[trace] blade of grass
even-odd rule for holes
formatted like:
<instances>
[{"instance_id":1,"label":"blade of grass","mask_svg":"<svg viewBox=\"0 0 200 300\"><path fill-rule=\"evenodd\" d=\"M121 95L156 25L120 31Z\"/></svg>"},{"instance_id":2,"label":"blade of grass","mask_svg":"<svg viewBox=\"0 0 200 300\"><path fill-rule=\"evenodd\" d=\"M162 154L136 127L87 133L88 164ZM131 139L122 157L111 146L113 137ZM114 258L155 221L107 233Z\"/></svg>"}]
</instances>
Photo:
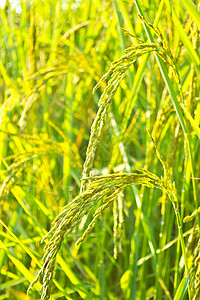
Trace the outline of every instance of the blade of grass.
<instances>
[{"instance_id":1,"label":"blade of grass","mask_svg":"<svg viewBox=\"0 0 200 300\"><path fill-rule=\"evenodd\" d=\"M1 240L0 241L0 248L4 249L6 252L8 257L13 263L21 274L23 274L27 280L31 283L34 279L34 277L31 273L18 258L17 258L6 248ZM38 282L37 285L35 287L37 290L38 291L40 290L41 286Z\"/></svg>"},{"instance_id":2,"label":"blade of grass","mask_svg":"<svg viewBox=\"0 0 200 300\"><path fill-rule=\"evenodd\" d=\"M69 267L65 261L61 256L62 255L58 255L57 260L60 265L62 269L65 273L66 275L73 284L79 294L82 299L91 299L89 294L84 287L82 287L81 283L77 276L75 274ZM80 285L80 289L79 287Z\"/></svg>"},{"instance_id":3,"label":"blade of grass","mask_svg":"<svg viewBox=\"0 0 200 300\"><path fill-rule=\"evenodd\" d=\"M6 225L7 224L3 224L5 223L0 219L0 222L2 225L12 237L13 237L17 244L19 244L22 248L29 256L30 258L31 256L32 260L34 260L39 267L41 267L41 265L38 260L35 256L23 243ZM9 234L8 237L9 239Z\"/></svg>"},{"instance_id":4,"label":"blade of grass","mask_svg":"<svg viewBox=\"0 0 200 300\"><path fill-rule=\"evenodd\" d=\"M192 62L194 63L195 69L198 75L200 76L200 59L193 47L191 42L190 41L183 28L181 23L178 18L175 11L172 6L169 0L165 0L167 1L165 2L170 14L171 14L173 21L176 27L179 31L179 35L184 45L188 51L190 57Z\"/></svg>"},{"instance_id":5,"label":"blade of grass","mask_svg":"<svg viewBox=\"0 0 200 300\"><path fill-rule=\"evenodd\" d=\"M181 0L181 2L182 2L189 13L190 15L197 24L200 29L200 13L197 8L195 4L190 0Z\"/></svg>"},{"instance_id":6,"label":"blade of grass","mask_svg":"<svg viewBox=\"0 0 200 300\"><path fill-rule=\"evenodd\" d=\"M189 276L185 276L182 280L181 283L180 283L176 293L175 296L174 300L181 300L183 299L187 288L189 283Z\"/></svg>"},{"instance_id":7,"label":"blade of grass","mask_svg":"<svg viewBox=\"0 0 200 300\"><path fill-rule=\"evenodd\" d=\"M184 112L192 127L196 133L199 139L200 139L200 129L196 122L195 121L192 117L190 113L187 111L186 107L182 104L181 106Z\"/></svg>"}]
</instances>

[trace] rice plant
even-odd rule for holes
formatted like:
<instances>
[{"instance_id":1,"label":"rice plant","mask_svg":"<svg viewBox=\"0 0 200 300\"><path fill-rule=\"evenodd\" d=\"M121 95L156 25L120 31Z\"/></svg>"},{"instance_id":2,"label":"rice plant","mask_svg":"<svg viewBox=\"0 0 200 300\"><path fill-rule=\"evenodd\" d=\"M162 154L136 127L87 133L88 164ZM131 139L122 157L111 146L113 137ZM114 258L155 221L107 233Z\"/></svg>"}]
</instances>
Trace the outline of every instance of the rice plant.
<instances>
[{"instance_id":1,"label":"rice plant","mask_svg":"<svg viewBox=\"0 0 200 300\"><path fill-rule=\"evenodd\" d=\"M199 151L200 125L199 80L200 71L199 44L200 8L197 1L159 1L149 2L136 0L132 2L117 0L93 1L89 0L75 1L49 1L35 0L29 1L6 2L0 9L1 58L0 63L0 127L0 203L1 207L0 222L0 299L132 299L199 299L199 287L200 161Z\"/></svg>"}]
</instances>

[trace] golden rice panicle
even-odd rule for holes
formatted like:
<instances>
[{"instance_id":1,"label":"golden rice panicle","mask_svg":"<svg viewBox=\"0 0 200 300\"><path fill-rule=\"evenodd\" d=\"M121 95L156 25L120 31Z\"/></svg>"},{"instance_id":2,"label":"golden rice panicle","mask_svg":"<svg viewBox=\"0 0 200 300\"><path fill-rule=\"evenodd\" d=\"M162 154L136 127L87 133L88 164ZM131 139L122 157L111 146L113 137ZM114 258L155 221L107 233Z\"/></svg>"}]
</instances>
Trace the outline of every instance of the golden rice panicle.
<instances>
[{"instance_id":1,"label":"golden rice panicle","mask_svg":"<svg viewBox=\"0 0 200 300\"><path fill-rule=\"evenodd\" d=\"M181 102L183 102L182 87L180 76L175 62L175 58L174 58L170 48L166 39L162 33L159 29L160 28L155 28L151 23L142 16L139 14L140 19L155 33L158 38L160 43L160 47L161 47L163 51L163 55L159 55L162 53L158 52L158 55L165 61L163 62L167 62L173 70L174 71L173 73L175 77L175 79L178 85L179 90L181 97Z\"/></svg>"},{"instance_id":2,"label":"golden rice panicle","mask_svg":"<svg viewBox=\"0 0 200 300\"><path fill-rule=\"evenodd\" d=\"M96 152L97 146L99 142L106 117L107 112L110 106L110 104L119 86L120 82L124 79L126 72L131 65L140 57L146 53L150 52L155 51L165 60L162 49L159 45L153 44L149 44L142 42L144 41L139 40L139 45L133 45L124 51L127 53L121 57L117 60L112 63L110 68L106 74L102 76L102 77L93 89L93 93L98 89L103 81L108 80L107 85L102 94L99 100L99 106L100 106L95 119L92 125L91 130L90 138L87 149L85 162L83 168L83 178L89 176L92 169ZM82 180L81 187L81 192L85 192L87 182ZM133 36L126 31L127 30L122 30L130 36Z\"/></svg>"},{"instance_id":3,"label":"golden rice panicle","mask_svg":"<svg viewBox=\"0 0 200 300\"><path fill-rule=\"evenodd\" d=\"M34 281L31 284L28 290L43 276L43 281L41 293L41 299L45 300L49 299L50 296L56 259L57 254L63 242L65 236L69 235L78 224L84 216L88 215L91 210L99 201L103 200L103 203L95 212L92 220L83 234L81 238L79 238L76 244L79 244L83 242L87 235L92 229L96 220L110 205L118 197L125 187L134 184L142 184L148 187L155 187L163 189L160 179L155 175L145 170L140 170L141 174L134 173L132 174L121 173L98 176L90 178L90 182L87 190L65 206L63 207L63 211L57 216L53 223L54 224L52 228L49 232L43 239L44 241L51 233L52 236L44 249L45 253L43 257L43 265Z\"/></svg>"}]
</instances>

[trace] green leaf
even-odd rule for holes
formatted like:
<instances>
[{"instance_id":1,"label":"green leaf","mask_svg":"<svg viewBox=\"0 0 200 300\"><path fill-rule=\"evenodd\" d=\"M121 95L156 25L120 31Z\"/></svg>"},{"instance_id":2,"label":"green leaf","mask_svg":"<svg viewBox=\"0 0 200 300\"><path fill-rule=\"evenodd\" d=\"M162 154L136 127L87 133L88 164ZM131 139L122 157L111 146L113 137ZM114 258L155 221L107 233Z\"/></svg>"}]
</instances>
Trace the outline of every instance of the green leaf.
<instances>
[{"instance_id":1,"label":"green leaf","mask_svg":"<svg viewBox=\"0 0 200 300\"><path fill-rule=\"evenodd\" d=\"M200 14L197 8L194 3L190 0L182 0L183 3L185 7L188 11L190 15L197 24L200 29Z\"/></svg>"},{"instance_id":2,"label":"green leaf","mask_svg":"<svg viewBox=\"0 0 200 300\"><path fill-rule=\"evenodd\" d=\"M194 64L196 72L200 75L200 59L193 47L192 44L184 30L180 21L179 20L175 11L168 0L165 2L170 13L175 26L178 30L180 38L186 48L191 59Z\"/></svg>"},{"instance_id":3,"label":"green leaf","mask_svg":"<svg viewBox=\"0 0 200 300\"><path fill-rule=\"evenodd\" d=\"M185 276L181 281L177 290L175 296L174 300L182 300L185 294L189 281L189 276Z\"/></svg>"},{"instance_id":4,"label":"green leaf","mask_svg":"<svg viewBox=\"0 0 200 300\"><path fill-rule=\"evenodd\" d=\"M195 121L187 110L185 106L182 104L181 106L184 112L192 127L196 133L200 140L200 129L196 122Z\"/></svg>"}]
</instances>

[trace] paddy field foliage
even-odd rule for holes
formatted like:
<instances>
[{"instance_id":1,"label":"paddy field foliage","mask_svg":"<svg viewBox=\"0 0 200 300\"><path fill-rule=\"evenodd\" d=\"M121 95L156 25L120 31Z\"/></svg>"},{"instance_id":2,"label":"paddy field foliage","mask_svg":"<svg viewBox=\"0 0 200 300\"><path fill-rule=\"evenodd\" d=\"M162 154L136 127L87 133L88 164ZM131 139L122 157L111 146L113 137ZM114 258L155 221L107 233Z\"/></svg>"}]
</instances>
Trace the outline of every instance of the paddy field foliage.
<instances>
[{"instance_id":1,"label":"paddy field foliage","mask_svg":"<svg viewBox=\"0 0 200 300\"><path fill-rule=\"evenodd\" d=\"M185 0L179 1L108 0L56 1L8 1L0 10L0 209L0 299L123 299L128 300L159 299L200 299L200 244L199 240L200 208L200 98L200 36L200 6L198 1Z\"/></svg>"}]
</instances>

